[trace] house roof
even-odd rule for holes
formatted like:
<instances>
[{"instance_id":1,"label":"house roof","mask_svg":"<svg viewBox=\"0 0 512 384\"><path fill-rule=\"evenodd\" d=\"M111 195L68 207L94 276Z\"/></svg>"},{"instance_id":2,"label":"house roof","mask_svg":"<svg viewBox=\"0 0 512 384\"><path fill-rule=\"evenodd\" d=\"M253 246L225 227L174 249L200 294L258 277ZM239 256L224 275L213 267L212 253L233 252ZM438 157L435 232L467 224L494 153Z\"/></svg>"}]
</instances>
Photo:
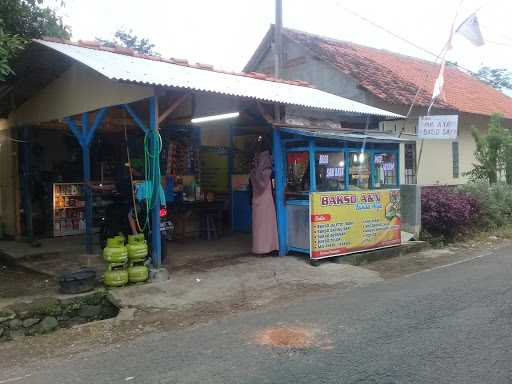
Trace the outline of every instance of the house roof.
<instances>
[{"instance_id":1,"label":"house roof","mask_svg":"<svg viewBox=\"0 0 512 384\"><path fill-rule=\"evenodd\" d=\"M290 29L283 29L285 36L306 48L315 55L334 66L339 70L355 78L363 88L388 103L409 106L413 101L419 89L415 104L425 106L430 105L434 82L440 70L439 64L385 50L379 49ZM485 83L453 66L447 66L445 74L445 101L436 102L433 107L453 109L464 112L486 115L490 115L497 112L501 113L507 118L512 118L512 98L497 90Z\"/></svg>"},{"instance_id":2,"label":"house roof","mask_svg":"<svg viewBox=\"0 0 512 384\"><path fill-rule=\"evenodd\" d=\"M193 90L254 99L262 101L294 105L309 108L364 115L377 116L388 118L400 118L400 115L328 93L315 88L303 81L290 81L273 78L267 75L256 73L239 73L222 71L205 64L190 64L186 60L172 59L166 59L161 57L138 54L131 49L123 48L109 48L102 46L95 42L72 42L65 40L34 40L33 45L45 47L55 52L59 56L82 64L92 69L111 80L135 83L144 85L168 87Z\"/></svg>"}]
</instances>

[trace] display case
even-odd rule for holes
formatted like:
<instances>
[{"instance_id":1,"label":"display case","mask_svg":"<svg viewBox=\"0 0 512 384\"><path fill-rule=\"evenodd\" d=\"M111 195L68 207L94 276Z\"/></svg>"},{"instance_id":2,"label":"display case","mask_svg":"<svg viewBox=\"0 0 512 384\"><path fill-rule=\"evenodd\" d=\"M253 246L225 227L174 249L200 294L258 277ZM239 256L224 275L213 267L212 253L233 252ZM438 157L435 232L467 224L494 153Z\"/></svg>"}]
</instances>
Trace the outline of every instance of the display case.
<instances>
[{"instance_id":1,"label":"display case","mask_svg":"<svg viewBox=\"0 0 512 384\"><path fill-rule=\"evenodd\" d=\"M85 232L85 202L83 196L83 183L55 183L53 186L53 237L81 234Z\"/></svg>"}]
</instances>

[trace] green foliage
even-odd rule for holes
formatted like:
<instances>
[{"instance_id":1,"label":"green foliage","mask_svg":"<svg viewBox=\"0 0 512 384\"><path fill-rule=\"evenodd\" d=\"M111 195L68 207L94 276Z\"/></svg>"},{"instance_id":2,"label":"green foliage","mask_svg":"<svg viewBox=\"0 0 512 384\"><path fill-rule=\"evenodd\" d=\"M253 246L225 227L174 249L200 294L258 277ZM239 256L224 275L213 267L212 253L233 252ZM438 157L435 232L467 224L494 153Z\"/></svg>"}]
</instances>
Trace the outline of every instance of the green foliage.
<instances>
[{"instance_id":1,"label":"green foliage","mask_svg":"<svg viewBox=\"0 0 512 384\"><path fill-rule=\"evenodd\" d=\"M0 0L0 19L3 23L3 26L6 33L20 36L27 39L38 38L45 36L69 39L71 35L70 28L64 24L61 17L57 15L55 10L43 4L43 0ZM64 6L63 1L60 6Z\"/></svg>"},{"instance_id":2,"label":"green foliage","mask_svg":"<svg viewBox=\"0 0 512 384\"><path fill-rule=\"evenodd\" d=\"M479 130L473 129L472 134L475 141L476 147L474 155L478 163L473 165L474 169L465 174L474 182L486 181L490 184L495 184L499 179L503 171L508 183L512 183L512 134L502 126L502 117L498 114L492 114L488 130L486 134L482 134Z\"/></svg>"},{"instance_id":3,"label":"green foliage","mask_svg":"<svg viewBox=\"0 0 512 384\"><path fill-rule=\"evenodd\" d=\"M505 225L512 224L512 186L501 182L491 185L484 182L478 183L471 183L458 187L459 190L474 197L479 201L480 211L478 222L478 229L493 229L501 227Z\"/></svg>"},{"instance_id":4,"label":"green foliage","mask_svg":"<svg viewBox=\"0 0 512 384\"><path fill-rule=\"evenodd\" d=\"M14 73L10 63L15 56L30 39L44 37L56 37L69 39L71 35L69 26L64 25L61 17L57 15L54 9L44 5L42 0L0 0L0 81L4 81L8 75Z\"/></svg>"},{"instance_id":5,"label":"green foliage","mask_svg":"<svg viewBox=\"0 0 512 384\"><path fill-rule=\"evenodd\" d=\"M158 56L160 56L160 54L154 50L155 44L150 43L149 39L145 38L140 38L131 30L119 30L115 32L113 40L104 39L96 37L96 40L100 42L103 45L109 47L114 48L118 46L132 49L137 52L143 54Z\"/></svg>"},{"instance_id":6,"label":"green foliage","mask_svg":"<svg viewBox=\"0 0 512 384\"><path fill-rule=\"evenodd\" d=\"M480 79L495 88L500 90L504 88L512 89L512 73L504 68L492 68L484 66L485 67L480 68L476 75Z\"/></svg>"},{"instance_id":7,"label":"green foliage","mask_svg":"<svg viewBox=\"0 0 512 384\"><path fill-rule=\"evenodd\" d=\"M13 35L5 32L0 21L0 81L5 81L6 77L13 73L13 72L9 64L10 59L15 56L17 52L21 50L25 42L22 38L17 35Z\"/></svg>"}]
</instances>

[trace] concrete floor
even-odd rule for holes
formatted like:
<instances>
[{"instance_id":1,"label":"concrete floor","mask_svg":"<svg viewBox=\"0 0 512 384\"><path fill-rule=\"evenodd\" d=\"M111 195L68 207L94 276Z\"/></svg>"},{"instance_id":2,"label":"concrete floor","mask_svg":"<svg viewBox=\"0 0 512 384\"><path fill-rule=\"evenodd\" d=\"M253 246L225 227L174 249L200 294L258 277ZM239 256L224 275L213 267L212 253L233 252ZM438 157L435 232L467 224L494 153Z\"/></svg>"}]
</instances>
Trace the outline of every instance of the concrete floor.
<instances>
[{"instance_id":1,"label":"concrete floor","mask_svg":"<svg viewBox=\"0 0 512 384\"><path fill-rule=\"evenodd\" d=\"M44 239L40 240L40 246L34 247L25 242L17 241L0 241L0 259L3 258L22 267L55 277L60 273L67 271L72 271L84 267L96 269L100 275L105 269L105 264L100 255L99 245L95 244L95 253L91 255L85 254L83 235ZM183 242L172 241L167 243L167 257L164 264L171 272L176 268L203 268L201 264L209 265L221 262L229 262L230 259L251 254L251 234L229 234L217 240L187 240Z\"/></svg>"}]
</instances>

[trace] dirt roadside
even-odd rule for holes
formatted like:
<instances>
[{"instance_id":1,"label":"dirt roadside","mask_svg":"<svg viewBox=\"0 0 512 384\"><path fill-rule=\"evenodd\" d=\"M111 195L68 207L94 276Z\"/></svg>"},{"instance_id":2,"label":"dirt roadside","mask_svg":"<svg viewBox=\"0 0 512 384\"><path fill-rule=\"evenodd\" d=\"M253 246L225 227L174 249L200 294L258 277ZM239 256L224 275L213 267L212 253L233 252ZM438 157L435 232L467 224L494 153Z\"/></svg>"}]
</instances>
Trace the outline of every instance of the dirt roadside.
<instances>
[{"instance_id":1,"label":"dirt roadside","mask_svg":"<svg viewBox=\"0 0 512 384\"><path fill-rule=\"evenodd\" d=\"M244 311L252 311L278 307L317 296L350 289L356 285L346 283L330 284L332 285L297 281L281 283L273 287L259 290L234 291L232 296L217 301L209 302L200 302L186 308L169 308L135 307L124 310L118 318L86 324L68 329L61 329L54 333L35 337L24 337L0 344L0 369L23 365L40 360L65 357L70 358L79 353L90 351L112 351L145 334L182 329L203 324ZM470 258L486 252L512 245L511 240L491 239L485 242L456 244L448 248L428 250L378 261L356 267L375 272L383 279L391 279Z\"/></svg>"}]
</instances>

